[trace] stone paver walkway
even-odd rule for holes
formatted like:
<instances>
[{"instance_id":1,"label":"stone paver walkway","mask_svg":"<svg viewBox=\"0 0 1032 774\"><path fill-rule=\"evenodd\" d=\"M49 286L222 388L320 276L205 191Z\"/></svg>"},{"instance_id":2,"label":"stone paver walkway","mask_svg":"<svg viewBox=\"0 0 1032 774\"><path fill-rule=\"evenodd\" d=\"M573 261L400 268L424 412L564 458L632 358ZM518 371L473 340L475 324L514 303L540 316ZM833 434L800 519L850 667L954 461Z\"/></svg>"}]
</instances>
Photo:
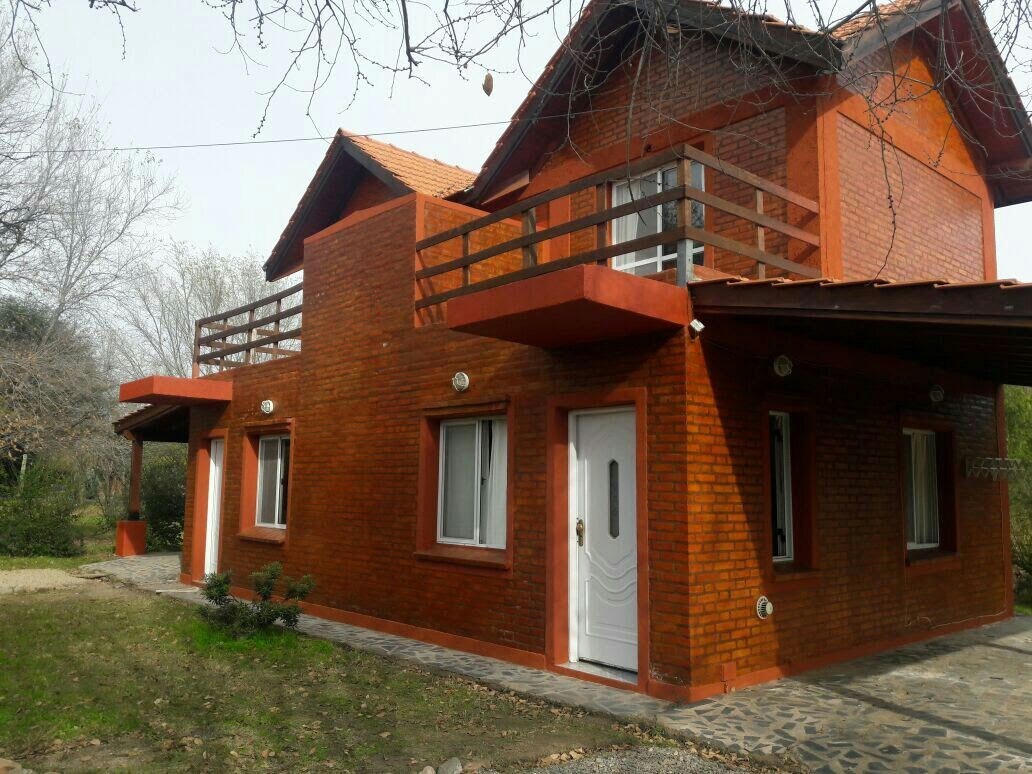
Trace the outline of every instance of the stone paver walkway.
<instances>
[{"instance_id":1,"label":"stone paver walkway","mask_svg":"<svg viewBox=\"0 0 1032 774\"><path fill-rule=\"evenodd\" d=\"M498 687L628 719L645 718L679 734L732 751L786 757L816 771L953 771L1032 770L1032 618L1025 617L945 637L687 706L675 705L636 694L399 637L304 615L299 625L300 631L352 647L408 660L433 669L455 673ZM192 602L202 601L196 589L178 584L178 555L160 555L89 564L83 570L95 576L105 575Z\"/></svg>"}]
</instances>

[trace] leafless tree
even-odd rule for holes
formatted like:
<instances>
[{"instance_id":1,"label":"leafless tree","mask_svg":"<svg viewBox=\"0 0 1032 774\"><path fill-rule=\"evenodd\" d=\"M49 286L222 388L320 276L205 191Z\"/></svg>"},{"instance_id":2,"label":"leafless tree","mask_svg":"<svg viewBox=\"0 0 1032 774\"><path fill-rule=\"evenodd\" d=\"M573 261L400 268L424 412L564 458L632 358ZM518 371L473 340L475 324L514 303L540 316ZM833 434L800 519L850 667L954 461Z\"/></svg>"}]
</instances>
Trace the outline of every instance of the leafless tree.
<instances>
[{"instance_id":1,"label":"leafless tree","mask_svg":"<svg viewBox=\"0 0 1032 774\"><path fill-rule=\"evenodd\" d=\"M12 46L0 47L0 282L26 279L30 267L27 258L36 245L49 198L53 191L57 175L67 159L64 155L45 154L45 149L57 146L57 122L51 120L54 94L25 67Z\"/></svg>"},{"instance_id":2,"label":"leafless tree","mask_svg":"<svg viewBox=\"0 0 1032 774\"><path fill-rule=\"evenodd\" d=\"M96 110L61 120L57 147L42 152L42 164L51 156L70 156L58 169L40 226L38 241L28 259L32 262L32 273L22 284L52 311L47 335L53 331L58 321L70 318L83 319L96 315L120 295L155 247L151 228L178 207L172 180L162 175L156 160L152 156L114 152L68 153L70 149L104 146L103 134L99 130Z\"/></svg>"},{"instance_id":3,"label":"leafless tree","mask_svg":"<svg viewBox=\"0 0 1032 774\"><path fill-rule=\"evenodd\" d=\"M135 280L121 315L125 333L122 354L127 372L136 377L154 373L190 376L196 320L222 311L251 303L278 290L280 285L267 283L261 268L261 259L253 255L234 257L221 254L211 247L199 251L191 245L176 242L167 246ZM297 282L297 277L291 277L289 283Z\"/></svg>"}]
</instances>

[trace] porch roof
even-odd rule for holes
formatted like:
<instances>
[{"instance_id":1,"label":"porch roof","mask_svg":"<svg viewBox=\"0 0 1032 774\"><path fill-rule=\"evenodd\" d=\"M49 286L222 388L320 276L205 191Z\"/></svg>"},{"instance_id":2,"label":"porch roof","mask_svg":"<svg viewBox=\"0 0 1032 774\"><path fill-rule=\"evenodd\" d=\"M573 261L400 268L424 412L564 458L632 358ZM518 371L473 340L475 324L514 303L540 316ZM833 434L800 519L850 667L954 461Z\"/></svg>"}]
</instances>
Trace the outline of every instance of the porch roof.
<instances>
[{"instance_id":1,"label":"porch roof","mask_svg":"<svg viewBox=\"0 0 1032 774\"><path fill-rule=\"evenodd\" d=\"M1005 280L976 283L953 283L941 280L915 282L803 280L744 280L735 278L689 283L694 315L707 324L731 318L761 323L777 329L802 333L813 339L832 340L1001 384L1032 385L1032 285Z\"/></svg>"},{"instance_id":2,"label":"porch roof","mask_svg":"<svg viewBox=\"0 0 1032 774\"><path fill-rule=\"evenodd\" d=\"M113 426L116 433L128 438L148 442L187 442L189 426L189 407L184 405L155 405L141 408L114 422Z\"/></svg>"}]
</instances>

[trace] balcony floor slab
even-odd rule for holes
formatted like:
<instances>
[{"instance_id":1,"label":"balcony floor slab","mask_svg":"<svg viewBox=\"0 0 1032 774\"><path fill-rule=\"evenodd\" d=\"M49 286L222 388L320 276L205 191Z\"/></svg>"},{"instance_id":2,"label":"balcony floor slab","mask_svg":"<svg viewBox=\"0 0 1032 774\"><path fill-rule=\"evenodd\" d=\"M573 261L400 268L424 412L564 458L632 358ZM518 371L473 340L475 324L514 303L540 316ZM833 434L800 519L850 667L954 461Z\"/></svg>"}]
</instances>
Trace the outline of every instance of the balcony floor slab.
<instances>
[{"instance_id":1,"label":"balcony floor slab","mask_svg":"<svg viewBox=\"0 0 1032 774\"><path fill-rule=\"evenodd\" d=\"M660 281L639 277L598 265L581 265L448 300L446 311L447 327L457 331L546 348L552 348L674 330L684 327L691 319L689 298L685 289Z\"/></svg>"}]
</instances>

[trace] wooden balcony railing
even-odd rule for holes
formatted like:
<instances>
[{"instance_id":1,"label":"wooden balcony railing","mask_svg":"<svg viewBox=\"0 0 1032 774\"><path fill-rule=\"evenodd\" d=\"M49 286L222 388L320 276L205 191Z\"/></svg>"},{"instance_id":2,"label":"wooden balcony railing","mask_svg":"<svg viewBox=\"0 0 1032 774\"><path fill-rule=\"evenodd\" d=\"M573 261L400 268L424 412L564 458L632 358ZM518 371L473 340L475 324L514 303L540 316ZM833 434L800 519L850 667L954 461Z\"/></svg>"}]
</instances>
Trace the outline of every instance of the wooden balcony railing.
<instances>
[{"instance_id":1,"label":"wooden balcony railing","mask_svg":"<svg viewBox=\"0 0 1032 774\"><path fill-rule=\"evenodd\" d=\"M301 323L303 282L246 305L197 320L195 327L193 370L194 377L231 368L293 356L300 352L302 333Z\"/></svg>"},{"instance_id":2,"label":"wooden balcony railing","mask_svg":"<svg viewBox=\"0 0 1032 774\"><path fill-rule=\"evenodd\" d=\"M686 144L615 169L591 175L420 240L416 244L416 310L425 310L449 299L580 264L608 264L614 257L677 242L677 279L680 285L691 279L690 242L711 246L713 253L730 258L722 263L731 267L730 273L742 273L738 266L744 261L755 267L756 277L765 277L768 267L785 276L815 278L821 274L816 267L788 257L812 255L821 248L816 226L819 209L815 201ZM610 224L616 219L670 202L676 202L677 224L660 232L614 244L610 237ZM618 206L609 206L609 185L676 163L677 177L675 186ZM574 197L593 188L593 212L537 230L536 208L563 197ZM539 261L541 243L582 231L590 248ZM692 201L712 210L705 223L720 221L711 231L692 224ZM691 165L694 161L707 169L706 190L692 185ZM749 207L717 194L733 188ZM789 210L796 207L795 224L787 222ZM459 250L449 241L461 239ZM785 217L766 214L775 209ZM720 186L720 179L731 181L729 185Z\"/></svg>"}]
</instances>

